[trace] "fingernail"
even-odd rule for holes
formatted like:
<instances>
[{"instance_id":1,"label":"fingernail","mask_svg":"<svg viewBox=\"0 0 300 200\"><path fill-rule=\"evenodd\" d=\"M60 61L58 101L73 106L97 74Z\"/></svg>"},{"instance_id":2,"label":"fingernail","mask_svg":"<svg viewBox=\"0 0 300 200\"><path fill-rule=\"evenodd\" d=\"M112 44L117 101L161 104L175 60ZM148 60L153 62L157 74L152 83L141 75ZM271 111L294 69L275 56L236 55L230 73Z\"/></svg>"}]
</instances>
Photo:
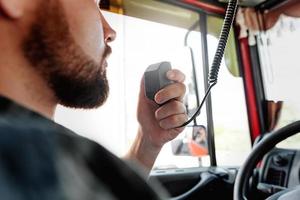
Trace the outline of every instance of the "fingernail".
<instances>
[{"instance_id":1,"label":"fingernail","mask_svg":"<svg viewBox=\"0 0 300 200\"><path fill-rule=\"evenodd\" d=\"M155 96L155 98L154 98L156 103L158 104L162 103L159 101L162 101L158 98L160 97Z\"/></svg>"},{"instance_id":2,"label":"fingernail","mask_svg":"<svg viewBox=\"0 0 300 200\"><path fill-rule=\"evenodd\" d=\"M172 79L176 76L175 75L172 71L168 71L167 74L167 78Z\"/></svg>"}]
</instances>

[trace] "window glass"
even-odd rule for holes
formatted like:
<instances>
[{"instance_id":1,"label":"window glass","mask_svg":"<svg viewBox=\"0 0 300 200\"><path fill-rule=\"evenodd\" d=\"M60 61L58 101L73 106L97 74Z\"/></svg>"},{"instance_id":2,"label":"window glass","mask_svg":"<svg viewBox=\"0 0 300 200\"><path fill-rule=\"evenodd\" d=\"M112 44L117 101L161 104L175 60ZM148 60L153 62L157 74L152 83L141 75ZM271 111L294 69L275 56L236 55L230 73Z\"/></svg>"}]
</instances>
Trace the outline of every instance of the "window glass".
<instances>
[{"instance_id":1,"label":"window glass","mask_svg":"<svg viewBox=\"0 0 300 200\"><path fill-rule=\"evenodd\" d=\"M232 72L238 70L229 70L237 67L234 66L237 61L235 46L235 41L232 32L231 34L226 51L231 54L230 58L235 60L227 60L226 65L223 59L220 69L218 81L217 85L213 88L211 93L212 99L212 105L215 137L215 141L217 164L225 166L240 165L245 159L250 152L251 148L251 144L248 123L247 113L244 90L242 78L238 76L239 73ZM211 35L208 35L209 60L211 65L218 43L217 37L220 35L220 28L224 20L214 17L209 17L207 21L212 21L215 23L208 23L208 26L211 24L220 25L214 28L209 27Z\"/></svg>"},{"instance_id":2,"label":"window glass","mask_svg":"<svg viewBox=\"0 0 300 200\"><path fill-rule=\"evenodd\" d=\"M298 18L289 17L282 15L274 27L267 31L260 34L258 40L262 70L266 96L267 100L274 101L283 101L283 105L280 118L276 129L284 126L292 122L300 119L300 105L299 101L300 97L299 89L300 81L299 77L300 72L299 63L299 50L300 40L299 36L300 32L300 19ZM298 134L286 140L278 145L279 147L290 148L299 148L300 140L300 135Z\"/></svg>"},{"instance_id":3,"label":"window glass","mask_svg":"<svg viewBox=\"0 0 300 200\"><path fill-rule=\"evenodd\" d=\"M127 143L128 147L132 142L135 136L138 125L136 121L136 113L135 113L137 101L139 85L140 80L145 69L150 64L166 60L171 61L173 68L177 68L183 71L186 75L187 79L185 83L188 89L187 94L190 109L192 110L195 106L195 95L193 84L192 67L190 51L184 44L184 39L187 32L187 29L159 23L139 19L131 17L125 17L125 28L124 26L125 35L124 44L126 51L124 51L124 73L126 81L124 85L126 106L125 118L126 122ZM173 155L171 143L167 143L163 148L156 161L154 167L159 168L194 167L199 166L199 162L198 158L187 156L177 156ZM199 52L201 45L200 33L195 31L190 34L189 40L193 41L189 43L199 48L193 50L196 55L201 55L201 51ZM185 132L177 137L183 139L187 133ZM196 60L197 64L201 58L197 57ZM191 26L196 22L190 21ZM141 27L138 29L135 27ZM191 129L185 129L188 131Z\"/></svg>"}]
</instances>

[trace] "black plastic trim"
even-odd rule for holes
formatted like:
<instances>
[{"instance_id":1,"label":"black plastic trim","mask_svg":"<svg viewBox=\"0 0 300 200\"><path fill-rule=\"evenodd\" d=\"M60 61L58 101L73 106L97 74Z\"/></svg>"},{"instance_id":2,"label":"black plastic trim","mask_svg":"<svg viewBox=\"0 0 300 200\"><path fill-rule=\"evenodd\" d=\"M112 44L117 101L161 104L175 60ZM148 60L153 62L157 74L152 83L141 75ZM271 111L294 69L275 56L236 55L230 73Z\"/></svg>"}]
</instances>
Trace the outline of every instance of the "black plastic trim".
<instances>
[{"instance_id":1,"label":"black plastic trim","mask_svg":"<svg viewBox=\"0 0 300 200\"><path fill-rule=\"evenodd\" d=\"M208 80L209 68L208 46L207 39L207 16L206 14L202 12L203 13L199 13L200 17L200 26L202 43L202 57L203 65L204 83L205 91L207 91L209 84ZM208 134L209 150L211 166L217 166L216 155L215 150L214 129L213 117L212 108L212 103L211 94L209 94L205 103L206 103L206 110L208 127L207 128Z\"/></svg>"}]
</instances>

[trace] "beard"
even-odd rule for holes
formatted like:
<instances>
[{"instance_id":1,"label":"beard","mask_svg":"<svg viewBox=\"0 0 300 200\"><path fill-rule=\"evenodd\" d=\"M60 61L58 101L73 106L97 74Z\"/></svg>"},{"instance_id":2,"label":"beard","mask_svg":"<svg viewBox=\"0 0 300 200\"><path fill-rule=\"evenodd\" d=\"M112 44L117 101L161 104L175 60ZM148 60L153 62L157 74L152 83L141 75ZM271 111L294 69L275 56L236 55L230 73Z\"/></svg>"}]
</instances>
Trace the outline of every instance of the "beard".
<instances>
[{"instance_id":1,"label":"beard","mask_svg":"<svg viewBox=\"0 0 300 200\"><path fill-rule=\"evenodd\" d=\"M43 3L37 14L36 20L32 24L28 35L23 42L23 51L26 58L43 79L52 91L59 104L67 107L76 108L96 108L102 105L106 100L108 96L109 90L105 67L105 59L111 52L111 48L107 45L102 56L102 60L97 62L87 55L80 46L76 44L75 40L72 36L63 8L58 1L51 1L47 4Z\"/></svg>"}]
</instances>

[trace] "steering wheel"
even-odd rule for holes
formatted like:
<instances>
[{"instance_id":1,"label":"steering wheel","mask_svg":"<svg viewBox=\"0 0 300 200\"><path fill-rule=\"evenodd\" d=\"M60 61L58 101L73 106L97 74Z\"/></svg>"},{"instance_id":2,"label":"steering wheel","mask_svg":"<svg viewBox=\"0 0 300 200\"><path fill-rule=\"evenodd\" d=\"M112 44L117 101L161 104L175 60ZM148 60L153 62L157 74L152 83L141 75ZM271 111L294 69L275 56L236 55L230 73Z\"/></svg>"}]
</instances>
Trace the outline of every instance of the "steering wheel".
<instances>
[{"instance_id":1,"label":"steering wheel","mask_svg":"<svg viewBox=\"0 0 300 200\"><path fill-rule=\"evenodd\" d=\"M249 179L256 165L263 157L268 152L275 147L275 145L289 137L296 134L300 132L300 120L290 124L278 130L262 139L254 148L240 169L237 175L234 187L234 200L247 200L247 189L249 186ZM299 199L300 191L300 187L296 187L298 188L284 190L284 191L274 194L266 200L275 200L280 198L280 200L293 200Z\"/></svg>"}]
</instances>

